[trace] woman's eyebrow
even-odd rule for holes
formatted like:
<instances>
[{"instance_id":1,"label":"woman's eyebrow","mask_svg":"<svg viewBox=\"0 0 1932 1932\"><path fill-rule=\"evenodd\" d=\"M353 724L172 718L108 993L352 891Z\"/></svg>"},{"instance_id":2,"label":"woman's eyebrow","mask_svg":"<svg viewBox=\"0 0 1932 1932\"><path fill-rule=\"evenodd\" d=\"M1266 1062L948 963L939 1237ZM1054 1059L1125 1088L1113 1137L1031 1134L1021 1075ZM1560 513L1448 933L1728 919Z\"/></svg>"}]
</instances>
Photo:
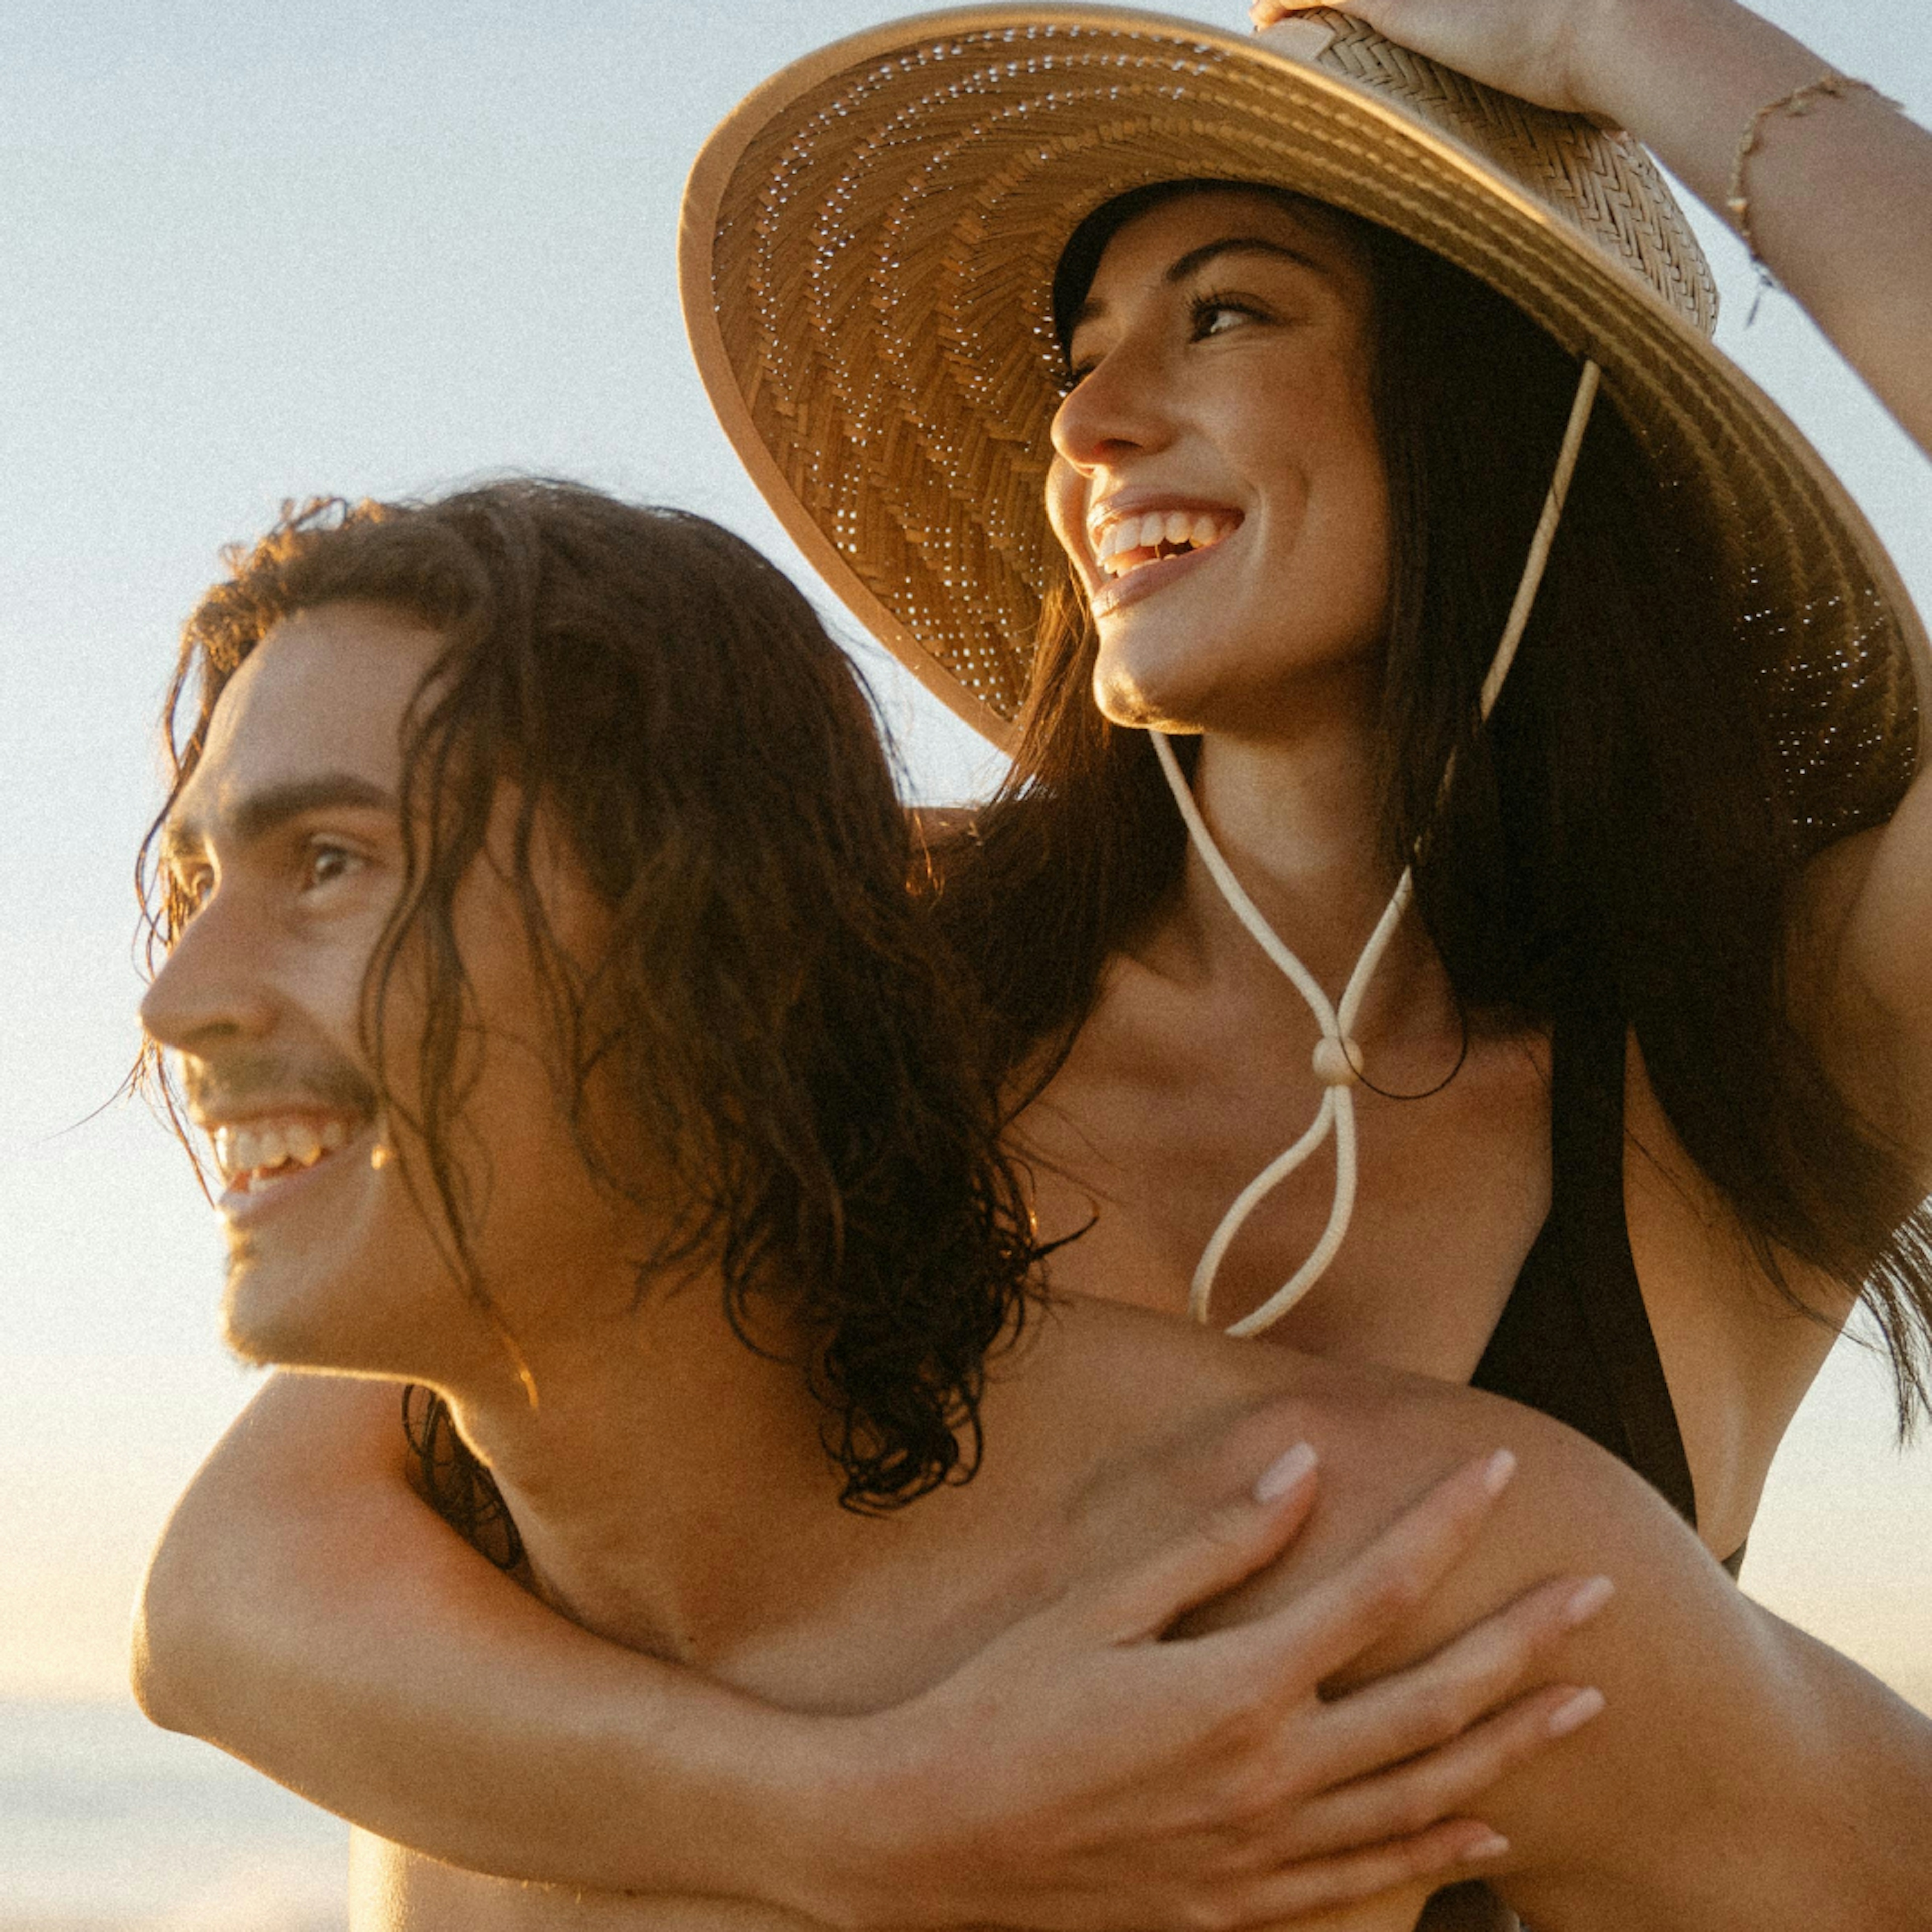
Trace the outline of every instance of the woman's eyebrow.
<instances>
[{"instance_id":1,"label":"woman's eyebrow","mask_svg":"<svg viewBox=\"0 0 1932 1932\"><path fill-rule=\"evenodd\" d=\"M1318 273L1323 272L1322 265L1310 255L1288 244L1262 237L1230 237L1210 242L1186 253L1170 266L1162 278L1166 284L1176 286L1186 280L1209 262L1226 254L1257 254L1280 257Z\"/></svg>"},{"instance_id":2,"label":"woman's eyebrow","mask_svg":"<svg viewBox=\"0 0 1932 1932\"><path fill-rule=\"evenodd\" d=\"M1163 274L1162 280L1169 286L1182 284L1202 268L1225 254L1250 254L1276 256L1318 274L1325 272L1321 262L1309 254L1288 244L1260 236L1233 236L1219 238L1192 249L1176 260ZM1074 314L1067 327L1068 340L1082 324L1105 314L1106 304L1090 296Z\"/></svg>"}]
</instances>

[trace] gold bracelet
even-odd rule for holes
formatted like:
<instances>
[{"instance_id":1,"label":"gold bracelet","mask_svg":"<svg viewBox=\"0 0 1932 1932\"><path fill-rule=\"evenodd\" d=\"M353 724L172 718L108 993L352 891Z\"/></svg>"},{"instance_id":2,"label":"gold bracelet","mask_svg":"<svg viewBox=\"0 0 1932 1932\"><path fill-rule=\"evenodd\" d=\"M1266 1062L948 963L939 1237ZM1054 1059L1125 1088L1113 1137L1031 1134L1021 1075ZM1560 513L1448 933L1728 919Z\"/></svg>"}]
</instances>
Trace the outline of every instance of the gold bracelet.
<instances>
[{"instance_id":1,"label":"gold bracelet","mask_svg":"<svg viewBox=\"0 0 1932 1932\"><path fill-rule=\"evenodd\" d=\"M1782 113L1799 118L1808 113L1813 104L1820 98L1844 99L1855 91L1872 94L1889 108L1899 109L1902 104L1882 94L1873 84L1829 70L1756 110L1736 152L1724 206L1739 236L1745 243L1762 290L1780 286L1761 254L1754 227L1745 178L1749 160L1761 146L1764 128L1771 118Z\"/></svg>"}]
</instances>

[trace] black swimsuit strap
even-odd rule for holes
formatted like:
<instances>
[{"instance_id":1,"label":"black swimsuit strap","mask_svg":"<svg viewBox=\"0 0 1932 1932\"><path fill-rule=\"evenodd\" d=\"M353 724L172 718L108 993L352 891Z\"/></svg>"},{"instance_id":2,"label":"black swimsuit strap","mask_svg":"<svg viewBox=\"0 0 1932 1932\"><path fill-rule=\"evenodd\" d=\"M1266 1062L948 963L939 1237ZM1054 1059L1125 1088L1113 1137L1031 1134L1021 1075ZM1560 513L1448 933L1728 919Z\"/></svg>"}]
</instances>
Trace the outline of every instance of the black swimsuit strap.
<instances>
[{"instance_id":1,"label":"black swimsuit strap","mask_svg":"<svg viewBox=\"0 0 1932 1932\"><path fill-rule=\"evenodd\" d=\"M1636 1470L1694 1526L1696 1507L1690 1472L1630 1250L1623 1200L1624 1022L1609 1004L1559 1017L1552 1036L1551 1209L1475 1373L1472 1384L1534 1406L1587 1436Z\"/></svg>"},{"instance_id":2,"label":"black swimsuit strap","mask_svg":"<svg viewBox=\"0 0 1932 1932\"><path fill-rule=\"evenodd\" d=\"M1694 1526L1697 1519L1694 1488L1676 1412L1641 1292L1628 1238L1624 1185L1627 1028L1614 1010L1607 1016L1591 1016L1594 1034L1580 1057L1595 1085L1565 1112L1557 1112L1552 1147L1560 1172L1567 1168L1574 1182L1563 1218L1577 1246L1572 1280L1592 1290L1580 1296L1597 1352L1615 1389L1631 1452L1630 1461ZM1566 1135L1572 1144L1566 1160L1562 1142Z\"/></svg>"},{"instance_id":3,"label":"black swimsuit strap","mask_svg":"<svg viewBox=\"0 0 1932 1932\"><path fill-rule=\"evenodd\" d=\"M1627 1025L1612 1001L1559 1016L1552 1035L1551 1207L1471 1382L1472 1386L1534 1406L1587 1436L1647 1479L1694 1528L1696 1509L1692 1475L1630 1249L1623 1190ZM1483 1927L1496 1932L1519 1922L1485 1888L1473 1884L1436 1895L1417 1930ZM1742 1545L1723 1565L1736 1578L1745 1554Z\"/></svg>"}]
</instances>

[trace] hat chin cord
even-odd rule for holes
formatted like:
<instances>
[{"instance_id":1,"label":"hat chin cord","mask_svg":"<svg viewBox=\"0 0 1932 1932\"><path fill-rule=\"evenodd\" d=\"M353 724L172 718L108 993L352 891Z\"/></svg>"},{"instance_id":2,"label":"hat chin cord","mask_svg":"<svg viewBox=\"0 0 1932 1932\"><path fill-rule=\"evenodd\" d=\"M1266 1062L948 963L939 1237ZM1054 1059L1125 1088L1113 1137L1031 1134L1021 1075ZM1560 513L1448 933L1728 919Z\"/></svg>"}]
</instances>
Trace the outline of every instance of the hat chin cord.
<instances>
[{"instance_id":1,"label":"hat chin cord","mask_svg":"<svg viewBox=\"0 0 1932 1932\"><path fill-rule=\"evenodd\" d=\"M1358 1137L1353 1088L1363 1078L1361 1057L1353 1034L1369 985L1413 896L1412 866L1406 868L1348 978L1339 1006L1331 1004L1315 976L1274 930L1239 881L1214 840L1165 732L1151 734L1157 757L1198 856L1222 896L1246 931L1300 993L1322 1031L1311 1059L1324 1094L1315 1118L1298 1140L1256 1176L1231 1204L1202 1253L1190 1285L1190 1312L1195 1322L1207 1322L1214 1280L1226 1252L1254 1208L1334 1135L1336 1177L1330 1213L1320 1240L1292 1278L1258 1307L1226 1330L1238 1339L1258 1335L1283 1318L1324 1274L1348 1232L1358 1187ZM1480 688L1480 715L1488 720L1520 644L1555 537L1600 382L1599 365L1586 359L1555 472L1504 634ZM1454 775L1454 759L1444 775L1440 796L1446 796Z\"/></svg>"}]
</instances>

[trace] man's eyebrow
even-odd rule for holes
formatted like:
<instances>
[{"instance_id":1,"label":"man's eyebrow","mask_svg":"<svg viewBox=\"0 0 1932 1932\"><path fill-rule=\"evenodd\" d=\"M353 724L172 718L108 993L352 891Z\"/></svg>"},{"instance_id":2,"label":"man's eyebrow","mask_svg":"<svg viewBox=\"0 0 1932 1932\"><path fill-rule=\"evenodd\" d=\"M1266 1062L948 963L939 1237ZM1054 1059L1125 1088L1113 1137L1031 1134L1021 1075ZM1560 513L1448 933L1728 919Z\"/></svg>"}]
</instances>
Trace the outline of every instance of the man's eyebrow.
<instances>
[{"instance_id":1,"label":"man's eyebrow","mask_svg":"<svg viewBox=\"0 0 1932 1932\"><path fill-rule=\"evenodd\" d=\"M1232 236L1216 239L1189 250L1174 261L1163 274L1162 280L1170 286L1180 285L1213 260L1226 254L1252 254L1276 256L1319 274L1324 272L1322 265L1310 254L1290 245L1265 238ZM1068 340L1082 324L1105 313L1105 304L1089 297L1075 313L1067 328Z\"/></svg>"},{"instance_id":2,"label":"man's eyebrow","mask_svg":"<svg viewBox=\"0 0 1932 1932\"><path fill-rule=\"evenodd\" d=\"M237 844L245 844L264 838L292 820L312 812L348 808L397 812L399 802L394 794L353 773L326 773L264 787L220 808L218 814L229 836ZM164 859L174 860L202 850L206 844L207 826L194 817L170 817L162 832L161 847Z\"/></svg>"}]
</instances>

